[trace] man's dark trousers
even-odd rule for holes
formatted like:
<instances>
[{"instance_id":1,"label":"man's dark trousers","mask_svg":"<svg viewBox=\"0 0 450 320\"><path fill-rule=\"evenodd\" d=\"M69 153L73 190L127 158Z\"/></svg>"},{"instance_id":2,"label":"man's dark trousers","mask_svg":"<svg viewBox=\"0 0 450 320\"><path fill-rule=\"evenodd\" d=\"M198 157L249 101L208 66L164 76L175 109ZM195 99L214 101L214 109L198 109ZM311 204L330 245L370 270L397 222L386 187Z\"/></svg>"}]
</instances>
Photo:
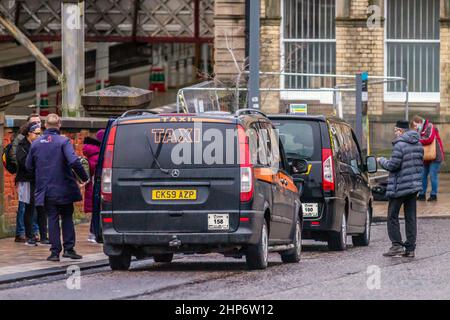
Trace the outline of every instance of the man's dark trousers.
<instances>
[{"instance_id":1,"label":"man's dark trousers","mask_svg":"<svg viewBox=\"0 0 450 320\"><path fill-rule=\"evenodd\" d=\"M75 237L75 231L73 221L73 216L74 208L73 203L62 205L58 205L46 203L45 207L48 215L48 222L49 240L51 244L51 248L50 251L54 254L59 255L62 250L61 241L61 234L59 220L60 215L61 217L61 222L63 241L64 251L69 251L73 249L75 245L76 238Z\"/></svg>"},{"instance_id":2,"label":"man's dark trousers","mask_svg":"<svg viewBox=\"0 0 450 320\"><path fill-rule=\"evenodd\" d=\"M407 251L414 251L416 246L417 228L416 209L417 199L417 193L415 193L410 195L402 197L389 199L388 216L387 226L388 230L388 234L391 241L393 245L401 245L405 247ZM400 230L399 215L400 209L403 204L404 208L405 222L406 232L406 236L407 240L404 244L402 241L402 238Z\"/></svg>"}]
</instances>

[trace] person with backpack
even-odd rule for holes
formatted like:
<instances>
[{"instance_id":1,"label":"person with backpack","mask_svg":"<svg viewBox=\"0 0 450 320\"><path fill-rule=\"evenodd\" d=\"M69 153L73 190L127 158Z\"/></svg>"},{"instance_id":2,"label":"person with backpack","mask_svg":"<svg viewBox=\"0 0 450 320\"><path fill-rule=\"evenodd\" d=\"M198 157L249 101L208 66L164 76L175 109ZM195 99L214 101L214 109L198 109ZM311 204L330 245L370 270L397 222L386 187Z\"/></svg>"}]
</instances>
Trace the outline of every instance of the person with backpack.
<instances>
[{"instance_id":1,"label":"person with backpack","mask_svg":"<svg viewBox=\"0 0 450 320\"><path fill-rule=\"evenodd\" d=\"M11 143L7 145L4 149L2 158L4 167L9 173L13 175L17 173L17 164L16 153L17 147L20 141L21 141L25 138L21 133L22 129L28 124L32 122L41 124L41 120L39 114L30 114L27 118L26 124L20 129L18 134ZM25 229L24 219L25 211L25 203L20 201L19 202L16 217L16 223L15 242L26 242ZM36 223L34 223L33 228L34 235L38 232L38 227Z\"/></svg>"},{"instance_id":2,"label":"person with backpack","mask_svg":"<svg viewBox=\"0 0 450 320\"><path fill-rule=\"evenodd\" d=\"M92 176L95 172L98 162L101 144L105 132L104 128L96 133L96 138L86 137L83 143L83 154L87 159L89 163L89 171ZM93 180L92 178L85 188L84 209L85 213L93 213ZM90 230L90 234L88 238L89 242L97 243L93 224L93 220L91 217Z\"/></svg>"},{"instance_id":3,"label":"person with backpack","mask_svg":"<svg viewBox=\"0 0 450 320\"><path fill-rule=\"evenodd\" d=\"M34 174L26 169L26 161L32 142L38 138L41 134L41 127L39 123L35 122L32 122L23 127L21 134L25 137L19 143L16 150L17 170L16 178L15 180L19 190L19 201L25 204L25 212L24 216L25 234L27 239L25 244L31 246L36 246L37 242L33 230L34 221L33 220L35 212L37 211L37 218L39 229L41 244L49 244L47 236L47 220L45 212L42 207L35 207L35 198L34 194L35 188L35 178Z\"/></svg>"}]
</instances>

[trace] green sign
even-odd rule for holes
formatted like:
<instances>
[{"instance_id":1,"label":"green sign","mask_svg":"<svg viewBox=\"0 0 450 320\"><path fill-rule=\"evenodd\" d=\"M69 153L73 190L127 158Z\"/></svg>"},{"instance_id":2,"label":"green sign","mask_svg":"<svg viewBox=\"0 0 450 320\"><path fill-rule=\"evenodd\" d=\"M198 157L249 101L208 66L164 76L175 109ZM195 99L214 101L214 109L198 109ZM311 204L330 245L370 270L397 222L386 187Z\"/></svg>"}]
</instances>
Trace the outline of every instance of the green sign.
<instances>
[{"instance_id":1,"label":"green sign","mask_svg":"<svg viewBox=\"0 0 450 320\"><path fill-rule=\"evenodd\" d=\"M308 113L307 108L308 110L307 104L290 104L289 110L290 114L305 115L309 114Z\"/></svg>"}]
</instances>

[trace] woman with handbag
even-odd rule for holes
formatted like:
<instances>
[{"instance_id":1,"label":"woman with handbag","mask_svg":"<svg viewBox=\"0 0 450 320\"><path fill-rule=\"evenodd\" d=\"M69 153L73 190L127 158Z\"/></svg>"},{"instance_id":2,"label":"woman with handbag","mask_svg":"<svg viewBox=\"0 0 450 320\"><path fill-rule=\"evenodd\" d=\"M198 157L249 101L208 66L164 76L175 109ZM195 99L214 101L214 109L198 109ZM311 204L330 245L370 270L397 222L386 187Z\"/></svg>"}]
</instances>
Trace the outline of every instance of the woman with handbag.
<instances>
[{"instance_id":1,"label":"woman with handbag","mask_svg":"<svg viewBox=\"0 0 450 320\"><path fill-rule=\"evenodd\" d=\"M424 147L424 167L422 181L422 190L418 196L418 201L425 201L428 184L428 176L430 176L432 190L428 201L437 201L437 197L439 181L439 173L441 165L445 158L445 156L442 141L439 134L439 130L435 126L430 120L426 120L416 115L413 120L413 125L418 132L420 133L421 139L420 141Z\"/></svg>"},{"instance_id":2,"label":"woman with handbag","mask_svg":"<svg viewBox=\"0 0 450 320\"><path fill-rule=\"evenodd\" d=\"M34 122L25 124L21 129L21 133L25 138L19 142L16 151L16 155L18 166L18 171L16 177L16 182L19 186L19 201L25 203L25 212L24 219L25 231L27 240L25 244L29 246L38 246L33 231L33 217L35 212L37 212L37 218L39 229L41 244L49 244L47 233L47 218L45 210L42 206L35 206L35 174L26 170L26 160L33 141L39 138L41 134L41 127L40 123Z\"/></svg>"}]
</instances>

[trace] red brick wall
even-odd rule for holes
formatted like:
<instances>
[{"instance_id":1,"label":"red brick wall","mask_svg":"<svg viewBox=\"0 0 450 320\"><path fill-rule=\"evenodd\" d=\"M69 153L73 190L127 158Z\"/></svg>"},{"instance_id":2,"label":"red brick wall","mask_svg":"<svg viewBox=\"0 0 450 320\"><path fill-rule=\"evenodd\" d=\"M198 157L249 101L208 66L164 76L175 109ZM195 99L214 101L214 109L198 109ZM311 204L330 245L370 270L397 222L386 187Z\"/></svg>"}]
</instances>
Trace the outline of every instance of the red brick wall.
<instances>
[{"instance_id":1,"label":"red brick wall","mask_svg":"<svg viewBox=\"0 0 450 320\"><path fill-rule=\"evenodd\" d=\"M4 169L5 178L4 176L4 203L6 223L8 225L15 225L16 213L18 205L18 198L17 189L14 180L15 176L10 174ZM85 137L89 135L94 136L96 131L83 130L79 131L72 131L62 130L62 134L70 138L75 150L78 155L82 155L82 151L83 141ZM13 129L5 129L3 145L5 146L10 143L11 139L15 136ZM83 211L83 202L80 202L75 205L77 210Z\"/></svg>"}]
</instances>

